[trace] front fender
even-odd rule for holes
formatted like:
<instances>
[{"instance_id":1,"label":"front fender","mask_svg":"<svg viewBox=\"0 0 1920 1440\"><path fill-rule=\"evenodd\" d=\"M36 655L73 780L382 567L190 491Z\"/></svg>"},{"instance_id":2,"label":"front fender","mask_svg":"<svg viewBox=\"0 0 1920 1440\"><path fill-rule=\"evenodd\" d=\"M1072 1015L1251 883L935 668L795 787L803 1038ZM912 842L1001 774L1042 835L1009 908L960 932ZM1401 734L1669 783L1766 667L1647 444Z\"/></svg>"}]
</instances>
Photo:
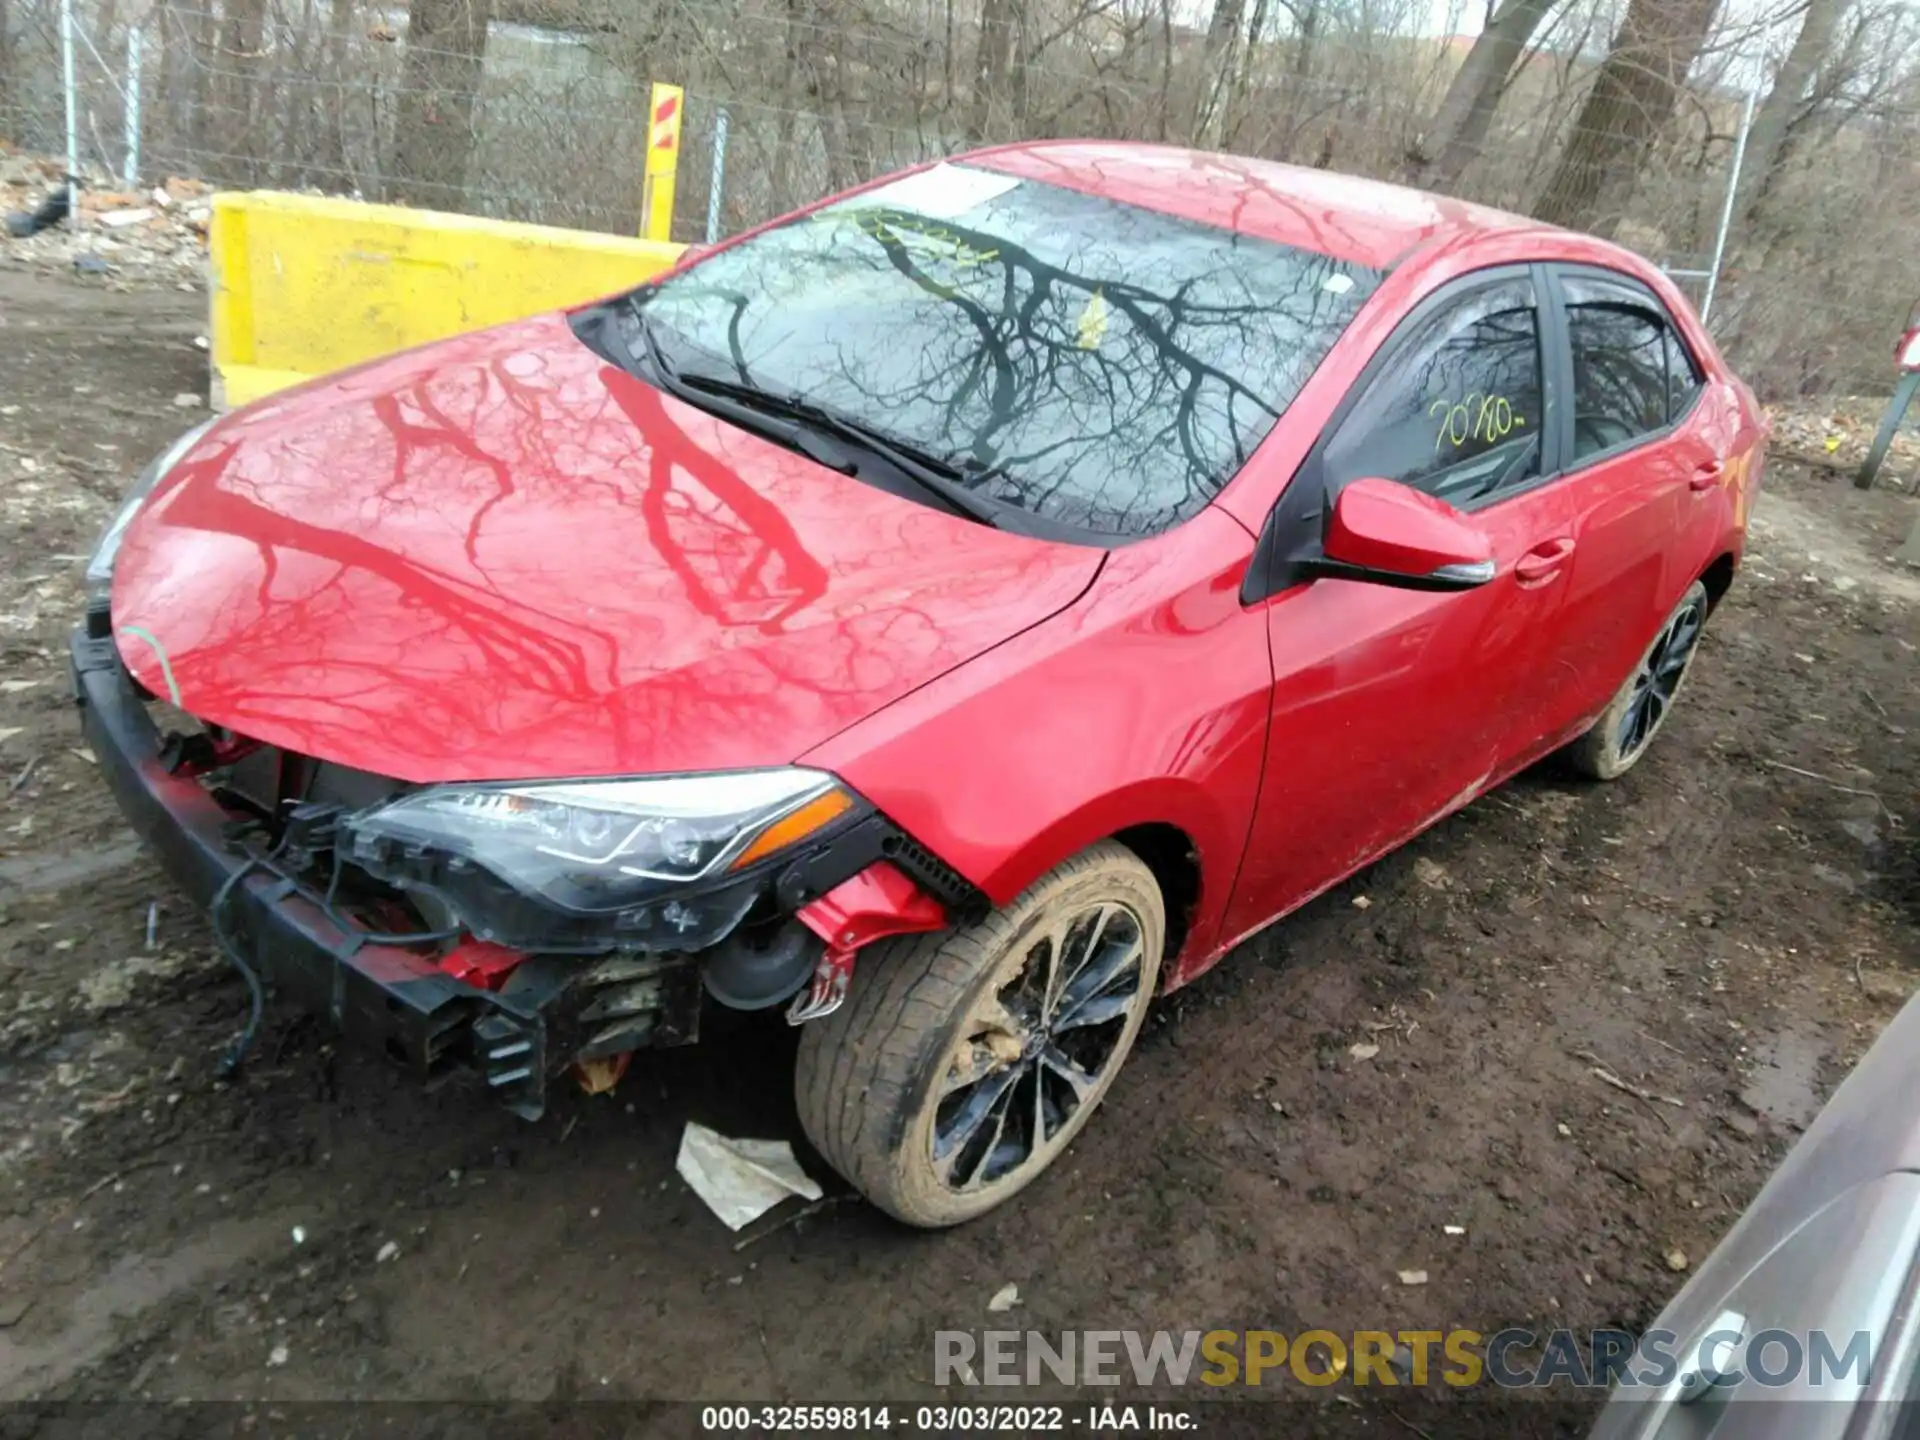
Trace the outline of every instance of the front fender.
<instances>
[{"instance_id":1,"label":"front fender","mask_svg":"<svg viewBox=\"0 0 1920 1440\"><path fill-rule=\"evenodd\" d=\"M1211 951L1246 841L1264 757L1272 682L1264 616L1241 606L1238 593L1254 540L1218 509L1209 509L1169 534L1115 551L1086 595L1068 609L925 686L808 752L801 762L834 771L1001 906L1061 861L1109 835L1146 822L1174 825L1190 839L1200 861L1200 902L1192 911L1183 956Z\"/></svg>"}]
</instances>

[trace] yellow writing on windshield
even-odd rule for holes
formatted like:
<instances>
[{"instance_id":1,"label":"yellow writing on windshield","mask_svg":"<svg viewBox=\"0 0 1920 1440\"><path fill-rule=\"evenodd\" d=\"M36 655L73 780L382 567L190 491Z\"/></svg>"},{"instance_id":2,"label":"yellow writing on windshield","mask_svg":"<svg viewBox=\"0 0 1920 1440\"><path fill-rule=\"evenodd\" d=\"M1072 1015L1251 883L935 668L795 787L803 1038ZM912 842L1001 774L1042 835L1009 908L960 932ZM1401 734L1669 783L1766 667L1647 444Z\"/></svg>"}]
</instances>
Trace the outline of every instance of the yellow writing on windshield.
<instances>
[{"instance_id":1,"label":"yellow writing on windshield","mask_svg":"<svg viewBox=\"0 0 1920 1440\"><path fill-rule=\"evenodd\" d=\"M1428 409L1429 418L1439 415L1440 422L1435 445L1436 451L1449 444L1458 449L1473 439L1491 444L1503 439L1525 424L1524 418L1516 413L1510 401L1506 397L1470 392L1462 401L1452 402L1444 398L1435 400Z\"/></svg>"},{"instance_id":2,"label":"yellow writing on windshield","mask_svg":"<svg viewBox=\"0 0 1920 1440\"><path fill-rule=\"evenodd\" d=\"M980 247L943 226L927 224L918 217L907 214L877 210L864 210L856 213L855 223L862 232L886 244L897 244L915 253L964 267L984 266L996 260L1000 250Z\"/></svg>"}]
</instances>

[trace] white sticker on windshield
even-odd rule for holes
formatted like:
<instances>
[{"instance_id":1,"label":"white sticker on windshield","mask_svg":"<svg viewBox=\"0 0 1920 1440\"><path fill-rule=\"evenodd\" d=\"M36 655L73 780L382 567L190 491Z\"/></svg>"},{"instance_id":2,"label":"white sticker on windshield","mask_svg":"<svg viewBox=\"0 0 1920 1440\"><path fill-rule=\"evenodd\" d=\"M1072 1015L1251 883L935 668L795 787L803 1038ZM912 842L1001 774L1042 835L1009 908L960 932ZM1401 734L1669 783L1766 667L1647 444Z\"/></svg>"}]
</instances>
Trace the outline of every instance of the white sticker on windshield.
<instances>
[{"instance_id":1,"label":"white sticker on windshield","mask_svg":"<svg viewBox=\"0 0 1920 1440\"><path fill-rule=\"evenodd\" d=\"M1351 276L1344 274L1337 273L1328 276L1323 282L1322 288L1327 292L1336 295L1343 295L1351 291L1355 283Z\"/></svg>"},{"instance_id":2,"label":"white sticker on windshield","mask_svg":"<svg viewBox=\"0 0 1920 1440\"><path fill-rule=\"evenodd\" d=\"M842 204L863 207L879 204L939 219L954 219L1020 185L1020 178L942 162L929 168L850 198Z\"/></svg>"}]
</instances>

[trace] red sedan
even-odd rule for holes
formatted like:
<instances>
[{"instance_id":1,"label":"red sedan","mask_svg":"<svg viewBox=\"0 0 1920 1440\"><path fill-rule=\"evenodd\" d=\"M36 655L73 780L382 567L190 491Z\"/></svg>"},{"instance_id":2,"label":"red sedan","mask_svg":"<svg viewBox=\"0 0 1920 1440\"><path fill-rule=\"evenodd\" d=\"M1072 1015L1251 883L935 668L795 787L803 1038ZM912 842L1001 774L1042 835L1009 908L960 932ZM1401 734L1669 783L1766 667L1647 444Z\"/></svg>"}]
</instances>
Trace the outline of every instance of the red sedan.
<instances>
[{"instance_id":1,"label":"red sedan","mask_svg":"<svg viewBox=\"0 0 1920 1440\"><path fill-rule=\"evenodd\" d=\"M1605 780L1641 759L1682 687L1704 621L1735 575L1766 433L1753 399L1664 275L1617 246L1426 194L1277 164L1135 145L1048 143L989 150L886 179L739 237L626 296L417 349L269 398L185 438L151 467L101 544L73 661L88 734L126 811L198 898L259 1006L263 979L429 1074L465 1070L529 1116L565 1071L601 1089L637 1049L694 1040L703 1005L785 1009L799 1037L798 1111L816 1148L878 1206L921 1226L961 1222L1018 1192L1064 1149L1110 1087L1154 995L1191 981L1242 940L1551 751Z\"/></svg>"}]
</instances>

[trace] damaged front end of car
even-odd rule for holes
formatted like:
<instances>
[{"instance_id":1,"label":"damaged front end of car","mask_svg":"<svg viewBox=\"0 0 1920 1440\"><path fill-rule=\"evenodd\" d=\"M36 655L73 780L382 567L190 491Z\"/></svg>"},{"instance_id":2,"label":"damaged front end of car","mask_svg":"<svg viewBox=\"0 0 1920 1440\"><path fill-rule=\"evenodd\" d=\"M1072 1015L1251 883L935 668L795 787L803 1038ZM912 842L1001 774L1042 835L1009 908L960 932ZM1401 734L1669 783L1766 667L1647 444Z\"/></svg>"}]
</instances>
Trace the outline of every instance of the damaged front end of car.
<instances>
[{"instance_id":1,"label":"damaged front end of car","mask_svg":"<svg viewBox=\"0 0 1920 1440\"><path fill-rule=\"evenodd\" d=\"M985 910L984 896L833 775L797 767L692 775L413 785L296 754L199 721L141 688L119 651L146 638L116 634L105 594L96 594L71 649L74 688L88 739L124 812L181 886L209 912L218 944L252 984L255 1014L231 1058L238 1060L269 986L327 1019L351 1040L382 1050L431 1082L472 1075L518 1115L539 1117L553 1081L571 1071L589 1091L610 1087L635 1051L696 1041L704 998L744 1011L787 1005L793 1023L828 1012L845 994L855 951L884 935L939 928Z\"/></svg>"}]
</instances>

